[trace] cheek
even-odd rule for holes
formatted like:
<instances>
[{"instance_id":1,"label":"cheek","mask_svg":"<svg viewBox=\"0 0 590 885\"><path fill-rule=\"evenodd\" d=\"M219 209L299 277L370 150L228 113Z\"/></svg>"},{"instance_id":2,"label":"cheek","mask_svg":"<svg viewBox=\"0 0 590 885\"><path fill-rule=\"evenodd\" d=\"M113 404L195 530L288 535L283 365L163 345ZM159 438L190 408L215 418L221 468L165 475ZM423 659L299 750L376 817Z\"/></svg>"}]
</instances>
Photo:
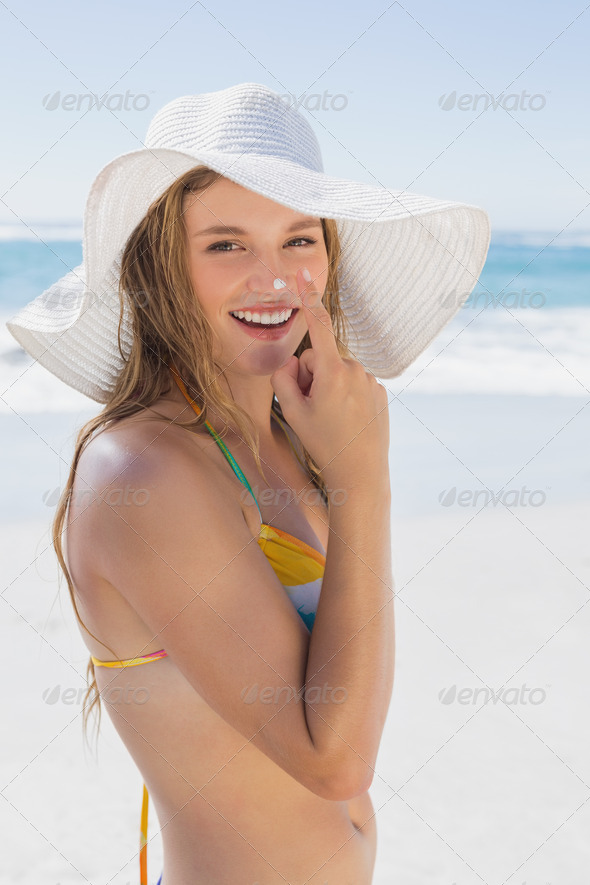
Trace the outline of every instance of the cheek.
<instances>
[{"instance_id":1,"label":"cheek","mask_svg":"<svg viewBox=\"0 0 590 885\"><path fill-rule=\"evenodd\" d=\"M315 255L313 261L309 262L308 267L312 273L312 277L315 281L319 288L325 287L328 281L329 269L329 262L326 250L323 250L323 252Z\"/></svg>"},{"instance_id":2,"label":"cheek","mask_svg":"<svg viewBox=\"0 0 590 885\"><path fill-rule=\"evenodd\" d=\"M200 262L194 258L189 258L188 268L194 296L199 302L203 311L209 320L215 317L216 309L216 303L218 303L220 294L224 291L224 285L222 280L220 280L220 275L204 262Z\"/></svg>"},{"instance_id":3,"label":"cheek","mask_svg":"<svg viewBox=\"0 0 590 885\"><path fill-rule=\"evenodd\" d=\"M329 269L327 266L327 256L325 260L320 259L316 262L309 262L308 267L312 276L312 288L313 290L321 293L324 304L327 291L329 273Z\"/></svg>"}]
</instances>

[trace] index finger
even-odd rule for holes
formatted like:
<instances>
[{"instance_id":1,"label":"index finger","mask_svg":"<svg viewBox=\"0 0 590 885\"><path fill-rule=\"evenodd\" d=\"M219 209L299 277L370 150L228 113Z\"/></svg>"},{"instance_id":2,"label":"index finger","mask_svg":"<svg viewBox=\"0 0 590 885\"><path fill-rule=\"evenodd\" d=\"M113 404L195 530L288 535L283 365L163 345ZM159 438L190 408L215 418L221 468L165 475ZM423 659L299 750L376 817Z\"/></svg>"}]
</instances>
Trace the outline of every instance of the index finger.
<instances>
[{"instance_id":1,"label":"index finger","mask_svg":"<svg viewBox=\"0 0 590 885\"><path fill-rule=\"evenodd\" d=\"M303 314L307 323L312 348L321 355L339 356L336 344L336 337L334 332L330 315L322 302L321 292L312 288L312 282L305 279L303 272L308 269L300 268L297 273L297 279L299 294L303 308Z\"/></svg>"}]
</instances>

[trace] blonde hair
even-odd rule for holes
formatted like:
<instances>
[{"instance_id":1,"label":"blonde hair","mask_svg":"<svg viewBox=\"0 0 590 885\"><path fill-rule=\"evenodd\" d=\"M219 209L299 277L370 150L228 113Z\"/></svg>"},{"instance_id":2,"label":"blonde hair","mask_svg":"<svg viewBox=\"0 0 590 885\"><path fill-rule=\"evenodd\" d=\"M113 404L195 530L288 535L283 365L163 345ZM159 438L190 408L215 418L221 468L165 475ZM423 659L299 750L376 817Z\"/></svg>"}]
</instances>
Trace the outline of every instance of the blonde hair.
<instances>
[{"instance_id":1,"label":"blonde hair","mask_svg":"<svg viewBox=\"0 0 590 885\"><path fill-rule=\"evenodd\" d=\"M64 557L62 541L77 468L82 451L95 432L106 429L112 422L141 412L170 390L171 380L168 364L172 360L193 399L202 410L180 426L201 428L207 419L209 409L221 416L226 426L236 427L253 453L258 470L264 479L259 456L259 435L249 415L225 392L217 378L224 371L214 360L212 348L212 330L195 296L188 269L184 212L186 198L210 187L223 176L204 166L198 166L178 178L150 207L127 241L122 255L119 288L120 313L118 342L122 357L121 330L124 308L129 312L133 335L131 350L109 399L100 413L82 426L77 437L68 479L60 498L52 525L52 538L59 565L65 577L77 620L91 636L102 642L85 627L77 608L72 581ZM340 246L336 221L321 218L328 259L328 277L323 302L331 317L339 354L349 357L346 321L339 302L338 277ZM86 737L88 719L94 707L98 708L97 735L99 731L102 711L92 658L87 665L88 688L83 700L83 732ZM328 503L324 481L308 451L302 447L306 466L324 501ZM311 346L307 333L295 353L296 357ZM275 397L272 408L285 420Z\"/></svg>"}]
</instances>

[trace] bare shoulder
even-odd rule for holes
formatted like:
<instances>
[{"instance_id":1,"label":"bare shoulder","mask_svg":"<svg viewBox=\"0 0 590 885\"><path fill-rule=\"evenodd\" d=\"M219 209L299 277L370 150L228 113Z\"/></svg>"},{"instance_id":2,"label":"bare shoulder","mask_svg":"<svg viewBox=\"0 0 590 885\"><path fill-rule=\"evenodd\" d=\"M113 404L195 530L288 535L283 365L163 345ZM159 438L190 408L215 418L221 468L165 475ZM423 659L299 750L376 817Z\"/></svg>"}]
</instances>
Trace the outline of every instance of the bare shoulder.
<instances>
[{"instance_id":1,"label":"bare shoulder","mask_svg":"<svg viewBox=\"0 0 590 885\"><path fill-rule=\"evenodd\" d=\"M205 465L201 435L186 430L149 410L123 418L98 430L85 446L80 458L78 473L99 480L109 481L121 471L130 475L137 472L174 469L179 463L177 459L190 458L193 470Z\"/></svg>"},{"instance_id":2,"label":"bare shoulder","mask_svg":"<svg viewBox=\"0 0 590 885\"><path fill-rule=\"evenodd\" d=\"M157 488L179 489L191 482L196 484L202 496L219 493L219 483L224 483L224 477L212 463L207 451L206 435L187 430L149 412L144 412L121 419L97 431L84 447L77 464L69 515L74 519L84 512L88 519L99 520L104 514L106 506L143 506ZM231 495L225 500L228 508L232 506ZM236 500L238 514L241 508Z\"/></svg>"}]
</instances>

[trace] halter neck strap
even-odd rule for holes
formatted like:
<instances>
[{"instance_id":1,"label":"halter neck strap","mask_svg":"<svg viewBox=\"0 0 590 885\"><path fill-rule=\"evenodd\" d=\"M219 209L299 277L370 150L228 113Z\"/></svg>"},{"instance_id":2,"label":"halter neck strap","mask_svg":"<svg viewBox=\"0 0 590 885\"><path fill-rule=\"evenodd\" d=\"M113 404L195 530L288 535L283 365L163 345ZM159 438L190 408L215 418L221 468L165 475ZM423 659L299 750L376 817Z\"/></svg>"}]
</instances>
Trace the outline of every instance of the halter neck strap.
<instances>
[{"instance_id":1,"label":"halter neck strap","mask_svg":"<svg viewBox=\"0 0 590 885\"><path fill-rule=\"evenodd\" d=\"M255 502L262 522L263 521L261 511L256 498L248 481L235 459L219 435L208 421L204 421L207 429L221 449L226 458L237 476L244 486L247 488ZM192 399L189 394L184 383L174 365L170 362L169 367L181 391L198 416L202 410Z\"/></svg>"}]
</instances>

